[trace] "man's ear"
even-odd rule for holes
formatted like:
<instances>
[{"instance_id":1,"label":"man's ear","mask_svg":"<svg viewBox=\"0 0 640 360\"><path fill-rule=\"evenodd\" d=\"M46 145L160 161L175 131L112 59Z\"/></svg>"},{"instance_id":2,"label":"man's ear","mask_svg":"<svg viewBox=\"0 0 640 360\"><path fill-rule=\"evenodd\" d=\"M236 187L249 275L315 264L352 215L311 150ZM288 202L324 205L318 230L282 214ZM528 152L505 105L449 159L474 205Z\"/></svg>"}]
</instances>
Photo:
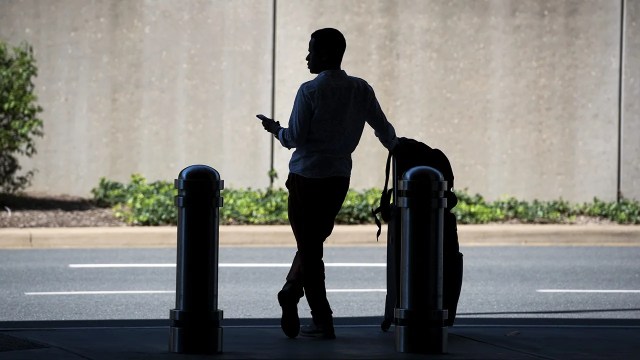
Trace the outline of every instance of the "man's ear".
<instances>
[{"instance_id":1,"label":"man's ear","mask_svg":"<svg viewBox=\"0 0 640 360\"><path fill-rule=\"evenodd\" d=\"M333 58L329 55L328 54L326 55L321 56L321 60L324 65L327 66L333 66L335 62Z\"/></svg>"}]
</instances>

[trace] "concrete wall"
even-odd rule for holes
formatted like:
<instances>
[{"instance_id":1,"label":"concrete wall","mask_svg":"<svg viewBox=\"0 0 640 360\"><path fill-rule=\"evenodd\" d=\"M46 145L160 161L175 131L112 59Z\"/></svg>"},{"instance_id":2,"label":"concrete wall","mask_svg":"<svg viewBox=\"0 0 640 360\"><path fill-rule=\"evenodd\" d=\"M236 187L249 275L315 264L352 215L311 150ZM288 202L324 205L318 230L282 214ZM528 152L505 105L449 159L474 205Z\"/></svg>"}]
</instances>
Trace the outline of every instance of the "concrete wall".
<instances>
[{"instance_id":1,"label":"concrete wall","mask_svg":"<svg viewBox=\"0 0 640 360\"><path fill-rule=\"evenodd\" d=\"M640 199L640 81L640 1L626 1L625 17L625 34L624 41L625 47L624 58L623 117L622 129L621 186L621 192L624 197L629 198Z\"/></svg>"},{"instance_id":2,"label":"concrete wall","mask_svg":"<svg viewBox=\"0 0 640 360\"><path fill-rule=\"evenodd\" d=\"M15 43L25 40L34 46L40 73L36 81L40 102L45 110L43 114L45 137L38 142L38 155L31 161L24 161L25 169L32 166L38 169L31 191L87 195L101 176L123 181L136 171L151 179L173 180L182 168L192 163L206 163L216 167L230 186L242 187L249 186L264 187L268 185L269 139L254 119L257 109L269 109L271 105L271 53L272 5L265 1L98 1L72 0L58 1L0 1L0 38Z\"/></svg>"},{"instance_id":3,"label":"concrete wall","mask_svg":"<svg viewBox=\"0 0 640 360\"><path fill-rule=\"evenodd\" d=\"M493 198L509 194L523 199L565 199L582 202L597 197L609 200L616 199L618 176L618 101L621 10L620 1L497 0L493 1L277 0L275 19L276 40L275 117L286 124L298 84L311 78L305 63L310 32L321 27L337 27L345 34L348 44L343 66L348 73L370 81L385 111L401 136L417 138L445 151L453 162L457 186ZM216 167L230 187L266 187L270 139L252 117L257 113L271 113L273 1L135 1L6 1L0 2L0 38L16 43L24 39L35 46L40 72L37 82L45 123L45 138L38 142L39 155L24 164L39 169L31 191L86 195L101 175L124 181L135 171L151 179L173 179L184 165L202 162ZM628 1L621 187L624 195L638 198L640 118L638 99L638 2ZM368 127L354 156L353 188L382 187L386 153ZM280 177L275 185L283 186L290 152L276 145L275 165Z\"/></svg>"},{"instance_id":4,"label":"concrete wall","mask_svg":"<svg viewBox=\"0 0 640 360\"><path fill-rule=\"evenodd\" d=\"M369 80L376 90L382 105L400 135L417 138L444 150L452 160L457 186L492 198L507 194L523 198L590 200L594 196L613 200L616 194L618 60L620 8L614 2L556 1L372 1L279 1L278 18L278 115L284 118L301 77L308 34L317 27L332 26L344 30L348 45L344 66L347 71ZM354 183L364 186L381 186L384 157L381 147L371 132L364 139L355 157Z\"/></svg>"}]
</instances>

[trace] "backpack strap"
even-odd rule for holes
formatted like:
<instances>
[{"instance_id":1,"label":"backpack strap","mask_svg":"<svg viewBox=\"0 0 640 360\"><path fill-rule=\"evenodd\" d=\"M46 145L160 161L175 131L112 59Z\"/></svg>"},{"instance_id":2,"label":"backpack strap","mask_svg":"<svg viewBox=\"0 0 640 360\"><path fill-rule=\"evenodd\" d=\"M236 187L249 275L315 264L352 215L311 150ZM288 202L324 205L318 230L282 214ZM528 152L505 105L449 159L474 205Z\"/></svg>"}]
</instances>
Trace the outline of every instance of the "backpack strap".
<instances>
[{"instance_id":1,"label":"backpack strap","mask_svg":"<svg viewBox=\"0 0 640 360\"><path fill-rule=\"evenodd\" d=\"M385 171L385 181L384 188L381 195L380 201L380 205L377 209L372 209L372 215L376 224L378 228L377 233L377 241L379 241L379 237L381 233L381 221L378 219L377 214L380 213L383 220L385 221L389 221L391 216L391 204L390 206L391 194L393 193L393 189L388 189L389 178L390 172L390 163L392 155L391 151L390 151L387 159Z\"/></svg>"}]
</instances>

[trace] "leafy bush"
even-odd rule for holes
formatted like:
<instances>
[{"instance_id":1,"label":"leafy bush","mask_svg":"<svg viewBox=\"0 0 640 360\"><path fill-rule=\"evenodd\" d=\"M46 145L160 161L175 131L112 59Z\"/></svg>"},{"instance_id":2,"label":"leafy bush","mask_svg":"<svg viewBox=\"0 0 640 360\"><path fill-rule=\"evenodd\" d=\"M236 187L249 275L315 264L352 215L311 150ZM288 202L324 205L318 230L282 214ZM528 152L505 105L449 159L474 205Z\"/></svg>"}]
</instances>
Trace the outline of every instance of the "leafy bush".
<instances>
[{"instance_id":1,"label":"leafy bush","mask_svg":"<svg viewBox=\"0 0 640 360\"><path fill-rule=\"evenodd\" d=\"M18 156L32 157L36 152L33 136L42 136L42 120L37 117L43 109L36 104L37 98L34 92L34 85L32 79L37 76L37 69L31 46L24 44L10 50L5 42L0 41L0 192L14 193L25 188L29 185L34 174L33 170L29 171L22 175L17 175L21 168L18 161Z\"/></svg>"},{"instance_id":2,"label":"leafy bush","mask_svg":"<svg viewBox=\"0 0 640 360\"><path fill-rule=\"evenodd\" d=\"M481 224L502 221L506 218L502 209L492 207L483 197L477 194L473 196L468 195L466 192L456 192L458 199L458 204L452 211L456 216L459 223L466 224Z\"/></svg>"},{"instance_id":3,"label":"leafy bush","mask_svg":"<svg viewBox=\"0 0 640 360\"><path fill-rule=\"evenodd\" d=\"M126 202L127 198L127 188L124 184L106 179L107 178L101 178L97 187L91 190L91 192L97 205L103 207L112 207L118 204Z\"/></svg>"},{"instance_id":4,"label":"leafy bush","mask_svg":"<svg viewBox=\"0 0 640 360\"><path fill-rule=\"evenodd\" d=\"M97 205L113 207L115 216L132 225L164 225L177 223L177 213L174 204L174 198L177 193L172 183L161 181L148 183L144 177L138 174L132 174L130 184L122 184L102 178L97 188L91 190Z\"/></svg>"},{"instance_id":5,"label":"leafy bush","mask_svg":"<svg viewBox=\"0 0 640 360\"><path fill-rule=\"evenodd\" d=\"M514 198L508 198L504 200L498 200L488 205L500 212L501 218L496 220L502 221L515 220L526 223L557 223L570 221L573 217L574 211L568 202L561 200L544 202L536 200L530 203L524 201L520 201Z\"/></svg>"},{"instance_id":6,"label":"leafy bush","mask_svg":"<svg viewBox=\"0 0 640 360\"><path fill-rule=\"evenodd\" d=\"M511 197L489 202L480 195L469 195L466 191L456 192L459 200L458 204L453 210L460 224L479 224L503 222L536 223L572 223L578 215L606 219L623 224L640 224L640 202L629 200L618 202L606 202L596 199L592 203L572 204L563 200L526 202ZM91 190L97 205L114 208L116 216L132 225L157 225L177 223L177 211L173 201L177 193L172 183L160 181L149 183L139 174L133 174L129 185L101 178L97 188ZM222 194L224 205L220 210L220 224L226 225L241 224L287 224L287 191L283 189L256 190L250 189L224 189ZM364 224L373 223L371 209L377 207L381 191L376 188L362 191L349 190L336 220L338 224Z\"/></svg>"},{"instance_id":7,"label":"leafy bush","mask_svg":"<svg viewBox=\"0 0 640 360\"><path fill-rule=\"evenodd\" d=\"M453 210L460 224L478 224L494 222L511 222L545 224L554 223L573 223L578 216L582 216L608 220L621 224L640 224L640 202L623 198L620 202L605 202L596 198L591 203L571 204L564 200L541 201L537 200L530 202L522 201L511 197L492 202L488 202L479 195L470 196L465 192L456 192L460 202Z\"/></svg>"},{"instance_id":8,"label":"leafy bush","mask_svg":"<svg viewBox=\"0 0 640 360\"><path fill-rule=\"evenodd\" d=\"M280 189L272 189L265 191L248 189L244 190L224 189L222 193L224 205L220 212L221 224L288 224L287 205L288 196L286 190Z\"/></svg>"},{"instance_id":9,"label":"leafy bush","mask_svg":"<svg viewBox=\"0 0 640 360\"><path fill-rule=\"evenodd\" d=\"M582 215L609 219L620 224L640 224L640 202L627 199L623 199L619 202L605 202L595 198L594 199L593 203L585 203L578 207L578 212Z\"/></svg>"},{"instance_id":10,"label":"leafy bush","mask_svg":"<svg viewBox=\"0 0 640 360\"><path fill-rule=\"evenodd\" d=\"M372 223L373 221L371 210L378 206L381 190L375 189L370 189L360 192L350 189L347 194L342 207L336 218L336 223L343 224L363 224Z\"/></svg>"},{"instance_id":11,"label":"leafy bush","mask_svg":"<svg viewBox=\"0 0 640 360\"><path fill-rule=\"evenodd\" d=\"M91 190L94 200L98 206L112 207L116 216L131 225L165 225L177 223L177 211L173 201L177 193L172 183L159 181L148 183L140 174L133 174L129 185L101 178L97 187ZM287 205L288 194L286 190L282 189L255 190L251 189L224 189L221 194L223 198L223 206L220 211L220 223L224 225L245 224L288 224ZM343 224L356 224L371 223L371 209L378 202L379 190L370 189L363 192L349 191L336 221Z\"/></svg>"}]
</instances>

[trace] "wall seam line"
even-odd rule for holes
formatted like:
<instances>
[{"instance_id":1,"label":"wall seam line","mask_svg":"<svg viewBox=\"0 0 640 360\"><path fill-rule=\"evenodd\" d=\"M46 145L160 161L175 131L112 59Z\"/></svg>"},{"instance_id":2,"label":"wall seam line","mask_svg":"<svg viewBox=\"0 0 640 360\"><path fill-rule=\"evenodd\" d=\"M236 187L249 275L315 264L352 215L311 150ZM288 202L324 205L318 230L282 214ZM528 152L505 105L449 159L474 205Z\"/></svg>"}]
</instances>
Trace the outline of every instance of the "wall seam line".
<instances>
[{"instance_id":1,"label":"wall seam line","mask_svg":"<svg viewBox=\"0 0 640 360\"><path fill-rule=\"evenodd\" d=\"M620 37L619 62L618 107L618 127L617 172L617 187L616 196L617 202L621 201L623 197L622 190L622 168L623 164L622 160L623 152L623 141L624 99L624 54L626 22L625 19L625 6L626 0L621 0Z\"/></svg>"}]
</instances>

